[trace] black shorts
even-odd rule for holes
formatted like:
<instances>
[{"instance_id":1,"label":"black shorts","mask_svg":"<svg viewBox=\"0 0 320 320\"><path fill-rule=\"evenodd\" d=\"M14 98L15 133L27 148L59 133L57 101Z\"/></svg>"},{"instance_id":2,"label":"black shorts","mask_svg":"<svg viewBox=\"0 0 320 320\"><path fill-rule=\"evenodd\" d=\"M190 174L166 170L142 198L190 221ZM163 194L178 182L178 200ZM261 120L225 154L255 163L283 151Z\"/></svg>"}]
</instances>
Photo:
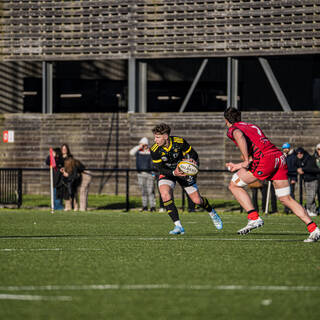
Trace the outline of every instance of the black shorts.
<instances>
[{"instance_id":1,"label":"black shorts","mask_svg":"<svg viewBox=\"0 0 320 320\"><path fill-rule=\"evenodd\" d=\"M171 176L169 177L162 174L160 174L158 178L158 181L163 180L169 180L175 183L177 182L181 185L180 186L184 188L192 186L196 184L196 177L194 176L179 177Z\"/></svg>"}]
</instances>

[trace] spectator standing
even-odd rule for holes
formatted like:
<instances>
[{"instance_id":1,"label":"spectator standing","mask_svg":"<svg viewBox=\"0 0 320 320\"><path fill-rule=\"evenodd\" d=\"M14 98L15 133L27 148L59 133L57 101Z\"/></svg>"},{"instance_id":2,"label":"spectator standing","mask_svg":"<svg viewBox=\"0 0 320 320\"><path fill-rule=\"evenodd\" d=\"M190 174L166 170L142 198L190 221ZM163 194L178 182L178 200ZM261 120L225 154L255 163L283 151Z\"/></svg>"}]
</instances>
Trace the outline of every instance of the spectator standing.
<instances>
[{"instance_id":1,"label":"spectator standing","mask_svg":"<svg viewBox=\"0 0 320 320\"><path fill-rule=\"evenodd\" d=\"M320 169L320 143L318 144L317 144L315 152L314 151L315 162L318 168ZM318 185L317 194L318 202L317 213L319 216L320 212L320 174L318 174Z\"/></svg>"},{"instance_id":2,"label":"spectator standing","mask_svg":"<svg viewBox=\"0 0 320 320\"><path fill-rule=\"evenodd\" d=\"M53 149L53 155L55 159L56 165L56 166L53 170L53 190L54 196L53 194L54 200L54 210L63 210L63 205L62 201L63 197L63 193L62 188L63 188L62 181L62 174L60 171L64 164L60 148L57 148ZM50 165L50 155L48 155L45 162L49 167Z\"/></svg>"},{"instance_id":3,"label":"spectator standing","mask_svg":"<svg viewBox=\"0 0 320 320\"><path fill-rule=\"evenodd\" d=\"M88 193L90 184L92 180L92 175L90 171L86 170L85 166L78 160L75 160L77 169L78 171L81 175L81 182L78 188L77 192L79 195L79 204L80 206L79 210L82 211L86 211L88 206Z\"/></svg>"},{"instance_id":4,"label":"spectator standing","mask_svg":"<svg viewBox=\"0 0 320 320\"><path fill-rule=\"evenodd\" d=\"M296 149L297 155L297 167L298 167L297 171L301 176L303 178L306 192L306 208L309 216L313 217L317 216L315 199L318 188L318 177L320 173L320 169L316 166L316 160L314 156L310 156L308 152L307 152L301 147Z\"/></svg>"},{"instance_id":5,"label":"spectator standing","mask_svg":"<svg viewBox=\"0 0 320 320\"><path fill-rule=\"evenodd\" d=\"M295 187L297 183L297 155L295 150L291 148L290 144L286 142L282 146L282 151L286 158L287 165L288 169L288 178L290 189L290 194L293 199L295 199ZM285 207L285 213L289 213L290 212L289 208Z\"/></svg>"},{"instance_id":6,"label":"spectator standing","mask_svg":"<svg viewBox=\"0 0 320 320\"><path fill-rule=\"evenodd\" d=\"M152 158L150 152L149 143L148 138L144 137L139 141L139 145L132 148L129 152L130 155L136 157L136 167L138 171L138 183L141 189L142 195L142 207L141 211L148 211L148 204L149 202L150 211L155 211L156 202L155 199L154 177L154 173L149 171L143 171L146 170L153 170Z\"/></svg>"},{"instance_id":7,"label":"spectator standing","mask_svg":"<svg viewBox=\"0 0 320 320\"><path fill-rule=\"evenodd\" d=\"M64 168L60 169L63 175L63 179L64 183L67 188L67 194L65 197L65 211L69 211L73 208L77 212L79 209L77 192L81 182L81 174L84 169L83 165L72 157L70 157L64 161Z\"/></svg>"},{"instance_id":8,"label":"spectator standing","mask_svg":"<svg viewBox=\"0 0 320 320\"><path fill-rule=\"evenodd\" d=\"M68 144L65 143L61 145L61 148L62 158L65 160L71 157L72 158L73 156L72 155L69 147Z\"/></svg>"},{"instance_id":9,"label":"spectator standing","mask_svg":"<svg viewBox=\"0 0 320 320\"><path fill-rule=\"evenodd\" d=\"M67 164L67 172L68 176L64 175L64 180L68 188L69 195L66 204L67 204L65 210L71 210L72 206L76 210L85 211L87 210L88 202L88 193L90 184L92 180L92 175L90 171L86 170L84 165L78 160L74 158L74 162L69 159L73 159L73 156L67 143L61 144L61 149L62 157Z\"/></svg>"}]
</instances>

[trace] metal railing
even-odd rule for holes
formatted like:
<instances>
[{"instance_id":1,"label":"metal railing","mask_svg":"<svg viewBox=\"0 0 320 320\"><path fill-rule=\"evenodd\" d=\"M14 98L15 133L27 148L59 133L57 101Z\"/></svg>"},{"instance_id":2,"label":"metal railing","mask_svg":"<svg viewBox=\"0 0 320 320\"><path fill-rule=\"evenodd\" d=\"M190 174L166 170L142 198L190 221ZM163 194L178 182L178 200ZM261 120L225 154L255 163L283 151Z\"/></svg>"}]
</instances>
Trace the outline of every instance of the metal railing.
<instances>
[{"instance_id":1,"label":"metal railing","mask_svg":"<svg viewBox=\"0 0 320 320\"><path fill-rule=\"evenodd\" d=\"M16 205L20 208L22 201L22 169L18 168L0 168L0 204L12 204Z\"/></svg>"},{"instance_id":2,"label":"metal railing","mask_svg":"<svg viewBox=\"0 0 320 320\"><path fill-rule=\"evenodd\" d=\"M22 183L23 171L49 171L49 168L0 168L0 204L17 204L19 208L22 203ZM130 172L136 172L140 171L136 169L124 168L87 168L88 171L97 172L115 172L113 173L125 172L125 176L126 184L125 188L126 202L125 210L128 211L130 210ZM298 192L300 205L303 203L303 179L299 178L299 182L298 184L299 188ZM211 169L204 169L199 172L206 173L231 173L227 170ZM181 193L182 207L183 211L185 207L185 200L186 196L185 192L181 187Z\"/></svg>"},{"instance_id":3,"label":"metal railing","mask_svg":"<svg viewBox=\"0 0 320 320\"><path fill-rule=\"evenodd\" d=\"M87 168L86 170L93 172L111 172L116 173L125 172L125 187L126 203L125 210L128 211L130 210L130 172L136 172L140 171L136 169L124 168ZM22 203L22 174L25 170L26 172L35 171L49 171L49 168L0 168L0 172L13 171L20 172L20 179L19 198L20 200L19 207ZM211 169L200 170L200 172L210 173L217 172L225 173L230 171L225 170ZM185 193L183 189L181 191L182 207L184 211L185 203ZM0 175L0 185L5 186L8 182L8 180L2 181ZM0 199L0 204L6 204L9 202L2 203L1 198Z\"/></svg>"}]
</instances>

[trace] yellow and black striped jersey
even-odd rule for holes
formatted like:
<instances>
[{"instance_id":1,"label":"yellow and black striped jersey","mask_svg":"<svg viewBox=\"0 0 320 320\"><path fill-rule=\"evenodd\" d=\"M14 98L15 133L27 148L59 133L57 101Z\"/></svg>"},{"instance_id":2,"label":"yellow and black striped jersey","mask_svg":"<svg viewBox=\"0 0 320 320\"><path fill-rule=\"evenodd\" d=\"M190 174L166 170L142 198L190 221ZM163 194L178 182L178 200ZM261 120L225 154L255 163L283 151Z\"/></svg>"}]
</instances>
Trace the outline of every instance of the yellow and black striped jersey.
<instances>
[{"instance_id":1,"label":"yellow and black striped jersey","mask_svg":"<svg viewBox=\"0 0 320 320\"><path fill-rule=\"evenodd\" d=\"M199 164L198 154L188 143L184 138L175 136L169 136L169 147L161 147L156 143L150 148L152 160L155 170L156 169L162 174L172 176L172 171L174 171L178 163L183 159L190 158L195 160Z\"/></svg>"}]
</instances>

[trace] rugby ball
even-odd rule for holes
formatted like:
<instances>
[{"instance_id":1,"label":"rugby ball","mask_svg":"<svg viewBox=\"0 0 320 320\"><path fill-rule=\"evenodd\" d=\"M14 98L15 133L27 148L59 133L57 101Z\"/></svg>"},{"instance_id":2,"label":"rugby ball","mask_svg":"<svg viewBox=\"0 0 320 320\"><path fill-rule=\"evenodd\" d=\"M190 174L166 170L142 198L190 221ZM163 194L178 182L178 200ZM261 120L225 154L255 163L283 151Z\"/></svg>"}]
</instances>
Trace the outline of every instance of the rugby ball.
<instances>
[{"instance_id":1,"label":"rugby ball","mask_svg":"<svg viewBox=\"0 0 320 320\"><path fill-rule=\"evenodd\" d=\"M183 160L178 163L178 168L183 172L188 175L189 175L193 176L197 174L199 170L197 164L191 161L187 160Z\"/></svg>"}]
</instances>

